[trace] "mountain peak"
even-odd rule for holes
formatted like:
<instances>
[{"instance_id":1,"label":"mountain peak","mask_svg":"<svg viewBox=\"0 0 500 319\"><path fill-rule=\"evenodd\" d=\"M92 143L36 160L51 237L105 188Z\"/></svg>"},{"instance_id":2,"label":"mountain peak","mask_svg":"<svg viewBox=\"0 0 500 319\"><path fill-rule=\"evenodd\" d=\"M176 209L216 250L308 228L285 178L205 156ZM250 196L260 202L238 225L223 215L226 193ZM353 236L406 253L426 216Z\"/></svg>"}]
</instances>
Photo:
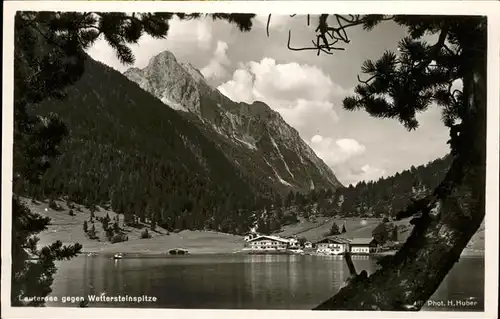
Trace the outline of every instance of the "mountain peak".
<instances>
[{"instance_id":1,"label":"mountain peak","mask_svg":"<svg viewBox=\"0 0 500 319\"><path fill-rule=\"evenodd\" d=\"M126 71L124 75L138 84L142 89L151 93L173 109L200 115L200 96L198 88L198 83L205 80L200 72L192 66L187 64L179 63L173 53L169 51L163 51L152 58L144 69L132 68Z\"/></svg>"},{"instance_id":2,"label":"mountain peak","mask_svg":"<svg viewBox=\"0 0 500 319\"><path fill-rule=\"evenodd\" d=\"M193 121L205 131L231 160L235 161L242 171L249 176L266 176L272 186L281 190L310 190L312 185L322 188L338 188L340 184L331 170L301 138L297 131L286 123L279 113L270 108L265 102L257 101L250 104L234 102L208 84L200 71L188 63L179 63L170 51L164 51L151 59L147 68L127 71L125 75L131 80L172 108L195 115Z\"/></svg>"},{"instance_id":3,"label":"mountain peak","mask_svg":"<svg viewBox=\"0 0 500 319\"><path fill-rule=\"evenodd\" d=\"M153 64L153 65L159 63L169 61L167 62L178 63L176 58L174 54L170 51L166 50L159 53L155 56L151 58L149 63L148 67Z\"/></svg>"}]
</instances>

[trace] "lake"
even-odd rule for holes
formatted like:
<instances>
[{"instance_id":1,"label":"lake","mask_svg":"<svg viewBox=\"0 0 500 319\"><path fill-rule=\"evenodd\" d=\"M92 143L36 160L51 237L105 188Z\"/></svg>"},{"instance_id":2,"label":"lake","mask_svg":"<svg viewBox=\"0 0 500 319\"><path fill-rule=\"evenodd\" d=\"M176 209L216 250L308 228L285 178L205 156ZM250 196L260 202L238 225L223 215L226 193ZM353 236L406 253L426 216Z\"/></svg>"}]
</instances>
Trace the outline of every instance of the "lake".
<instances>
[{"instance_id":1,"label":"lake","mask_svg":"<svg viewBox=\"0 0 500 319\"><path fill-rule=\"evenodd\" d=\"M349 274L345 261L339 256L261 255L234 255L193 255L156 258L127 258L116 260L102 256L83 256L61 263L54 280L52 297L57 297L57 302L48 302L49 306L74 307L80 305L77 299L87 295L107 296L110 300L93 301L88 307L109 307L223 309L311 309L337 292ZM426 306L423 310L440 310L483 311L484 305L484 257L462 257L449 274L430 300L435 301L433 307ZM352 256L358 272L364 268L371 274L376 268L376 259L368 256ZM454 308L447 304L448 300L467 300L475 300L476 306L458 305ZM61 302L64 296L76 298L72 301ZM139 303L130 298L143 296L143 302ZM122 301L111 299L121 297L128 300Z\"/></svg>"}]
</instances>

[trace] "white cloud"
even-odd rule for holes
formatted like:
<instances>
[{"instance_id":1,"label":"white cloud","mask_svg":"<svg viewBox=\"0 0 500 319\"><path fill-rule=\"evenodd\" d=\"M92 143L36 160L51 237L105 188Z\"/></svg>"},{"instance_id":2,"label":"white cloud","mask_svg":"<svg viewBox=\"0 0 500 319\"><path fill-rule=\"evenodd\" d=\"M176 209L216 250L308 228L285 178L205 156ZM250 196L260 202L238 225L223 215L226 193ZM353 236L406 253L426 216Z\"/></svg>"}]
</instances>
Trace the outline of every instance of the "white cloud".
<instances>
[{"instance_id":1,"label":"white cloud","mask_svg":"<svg viewBox=\"0 0 500 319\"><path fill-rule=\"evenodd\" d=\"M220 91L236 100L240 97L230 90L234 86L234 82L242 79L240 76L241 70L246 71L252 79L252 85L246 88L250 93L244 95L250 94L256 99L260 99L274 107L273 102L280 101L294 101L301 99L308 101L326 101L335 96L342 95L348 91L336 84L318 67L305 64L292 63L282 64L277 64L275 60L270 58L264 58L259 62L252 61L242 64L241 68L234 72L233 79L219 86Z\"/></svg>"},{"instance_id":2,"label":"white cloud","mask_svg":"<svg viewBox=\"0 0 500 319\"><path fill-rule=\"evenodd\" d=\"M219 91L234 101L250 103L257 100L265 102L273 109L280 113L287 122L299 131L302 137L307 139L318 131L328 130L332 123L338 122L338 117L331 99L343 94L345 90L336 84L318 67L305 64L292 63L282 64L277 64L275 60L270 58L264 58L259 62L253 61L241 64L240 68L233 73L232 79L218 86Z\"/></svg>"},{"instance_id":3,"label":"white cloud","mask_svg":"<svg viewBox=\"0 0 500 319\"><path fill-rule=\"evenodd\" d=\"M226 67L230 65L231 62L227 55L228 45L222 41L218 41L214 53L213 57L210 61L208 65L201 69L201 73L208 79L213 78L221 78L227 75Z\"/></svg>"},{"instance_id":4,"label":"white cloud","mask_svg":"<svg viewBox=\"0 0 500 319\"><path fill-rule=\"evenodd\" d=\"M251 73L244 69L237 69L233 74L233 78L225 83L218 87L219 91L223 94L234 101L238 102L242 102L251 103L256 100L253 94L253 78Z\"/></svg>"},{"instance_id":5,"label":"white cloud","mask_svg":"<svg viewBox=\"0 0 500 319\"><path fill-rule=\"evenodd\" d=\"M196 26L195 31L197 42L200 47L204 49L208 49L210 45L212 38L212 29L210 24L206 23L206 20L196 20ZM184 28L178 28L173 30L179 30L178 34L181 36L192 36L192 31L189 31L189 27ZM186 28L187 30L179 31ZM172 34L169 35L172 36Z\"/></svg>"},{"instance_id":6,"label":"white cloud","mask_svg":"<svg viewBox=\"0 0 500 319\"><path fill-rule=\"evenodd\" d=\"M375 181L384 176L386 176L386 172L385 170L380 168L374 167L368 164L366 164L359 169L359 173L354 175L353 177L355 178L356 182L359 181L363 180L368 181L372 180Z\"/></svg>"},{"instance_id":7,"label":"white cloud","mask_svg":"<svg viewBox=\"0 0 500 319\"><path fill-rule=\"evenodd\" d=\"M314 135L309 143L311 147L324 162L331 167L344 163L356 156L363 154L366 150L365 146L354 139L348 138L339 139L335 140L329 137L324 137L320 135Z\"/></svg>"},{"instance_id":8,"label":"white cloud","mask_svg":"<svg viewBox=\"0 0 500 319\"><path fill-rule=\"evenodd\" d=\"M387 176L387 170L368 164L359 165L359 163L366 160L366 147L355 139L349 138L335 139L317 134L310 139L309 145L322 160L333 169L338 178L347 184L355 184L363 180L378 180L380 177Z\"/></svg>"},{"instance_id":9,"label":"white cloud","mask_svg":"<svg viewBox=\"0 0 500 319\"><path fill-rule=\"evenodd\" d=\"M292 102L283 102L279 108L278 106L275 110L279 112L287 123L302 132L307 136L311 136L313 128L317 131L324 131L329 128L332 124L338 122L339 118L336 112L335 112L333 103L326 101L308 101L303 99L299 99Z\"/></svg>"},{"instance_id":10,"label":"white cloud","mask_svg":"<svg viewBox=\"0 0 500 319\"><path fill-rule=\"evenodd\" d=\"M353 139L343 138L345 139L340 139L336 141L336 144L342 151L350 156L365 152L365 146L361 144L357 141Z\"/></svg>"},{"instance_id":11,"label":"white cloud","mask_svg":"<svg viewBox=\"0 0 500 319\"><path fill-rule=\"evenodd\" d=\"M144 68L148 63L150 58L166 50L176 52L205 51L210 49L212 41L212 28L213 22L208 19L202 19L186 20L182 21L177 18L173 18L169 23L170 27L166 39L155 39L148 35L142 36L138 43L130 46L136 58L135 67ZM124 65L119 62L114 51L102 37L91 47L86 51L91 57L112 67L120 71L124 71L130 67Z\"/></svg>"},{"instance_id":12,"label":"white cloud","mask_svg":"<svg viewBox=\"0 0 500 319\"><path fill-rule=\"evenodd\" d=\"M337 171L337 177L343 181L344 185L355 184L362 181L375 181L382 177L386 177L390 174L384 169L368 164L345 163L342 167L342 170Z\"/></svg>"}]
</instances>

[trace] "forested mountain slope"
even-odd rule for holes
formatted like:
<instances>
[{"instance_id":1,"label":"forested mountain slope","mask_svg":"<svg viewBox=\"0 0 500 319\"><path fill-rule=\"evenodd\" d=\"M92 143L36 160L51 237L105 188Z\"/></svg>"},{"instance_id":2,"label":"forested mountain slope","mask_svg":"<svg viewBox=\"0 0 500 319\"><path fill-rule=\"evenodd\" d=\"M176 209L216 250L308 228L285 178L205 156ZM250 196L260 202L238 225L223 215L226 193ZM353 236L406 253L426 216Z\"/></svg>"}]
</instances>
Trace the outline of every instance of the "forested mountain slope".
<instances>
[{"instance_id":1,"label":"forested mountain slope","mask_svg":"<svg viewBox=\"0 0 500 319\"><path fill-rule=\"evenodd\" d=\"M76 84L67 90L67 98L63 100L49 100L37 106L32 112L47 116L51 111L59 114L69 130L69 135L61 146L62 155L54 162L39 186L29 185L16 185L15 192L38 197L67 196L70 200L88 205L108 203L116 212L124 214L130 220L134 214L143 219L147 217L156 219L167 228L208 228L235 231L239 228L247 230L248 211L274 201L278 198L274 191L258 180L248 181L237 168L199 129L177 113L118 72L88 57L84 74Z\"/></svg>"}]
</instances>

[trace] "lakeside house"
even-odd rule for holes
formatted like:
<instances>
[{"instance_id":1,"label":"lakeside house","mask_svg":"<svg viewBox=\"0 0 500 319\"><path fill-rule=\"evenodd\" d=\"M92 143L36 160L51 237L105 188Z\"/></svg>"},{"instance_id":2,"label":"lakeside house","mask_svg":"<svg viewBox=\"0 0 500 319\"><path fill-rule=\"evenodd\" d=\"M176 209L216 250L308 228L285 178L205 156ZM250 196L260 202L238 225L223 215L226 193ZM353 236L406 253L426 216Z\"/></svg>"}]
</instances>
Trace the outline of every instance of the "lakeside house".
<instances>
[{"instance_id":1,"label":"lakeside house","mask_svg":"<svg viewBox=\"0 0 500 319\"><path fill-rule=\"evenodd\" d=\"M316 252L320 254L335 255L344 253L350 250L350 240L339 236L330 236L321 240L316 243L317 248Z\"/></svg>"},{"instance_id":2,"label":"lakeside house","mask_svg":"<svg viewBox=\"0 0 500 319\"><path fill-rule=\"evenodd\" d=\"M350 252L354 254L367 254L376 252L378 247L378 242L373 238L354 238L350 243Z\"/></svg>"},{"instance_id":3,"label":"lakeside house","mask_svg":"<svg viewBox=\"0 0 500 319\"><path fill-rule=\"evenodd\" d=\"M289 240L274 236L269 236L261 235L248 241L248 246L251 250L258 251L267 251L286 250L289 245Z\"/></svg>"},{"instance_id":4,"label":"lakeside house","mask_svg":"<svg viewBox=\"0 0 500 319\"><path fill-rule=\"evenodd\" d=\"M309 241L304 243L304 249L311 249L316 248L316 253L323 255L337 255L349 252L355 255L363 255L377 252L379 246L377 242L374 238L358 238L350 239L337 235L326 237L314 243ZM254 232L250 232L245 237L245 250L258 251L258 252L287 251L301 251L301 246L298 240L295 236L289 236L285 238L272 235L262 235Z\"/></svg>"},{"instance_id":5,"label":"lakeside house","mask_svg":"<svg viewBox=\"0 0 500 319\"><path fill-rule=\"evenodd\" d=\"M308 249L312 249L313 247L313 243L308 241L304 243L304 248Z\"/></svg>"}]
</instances>

